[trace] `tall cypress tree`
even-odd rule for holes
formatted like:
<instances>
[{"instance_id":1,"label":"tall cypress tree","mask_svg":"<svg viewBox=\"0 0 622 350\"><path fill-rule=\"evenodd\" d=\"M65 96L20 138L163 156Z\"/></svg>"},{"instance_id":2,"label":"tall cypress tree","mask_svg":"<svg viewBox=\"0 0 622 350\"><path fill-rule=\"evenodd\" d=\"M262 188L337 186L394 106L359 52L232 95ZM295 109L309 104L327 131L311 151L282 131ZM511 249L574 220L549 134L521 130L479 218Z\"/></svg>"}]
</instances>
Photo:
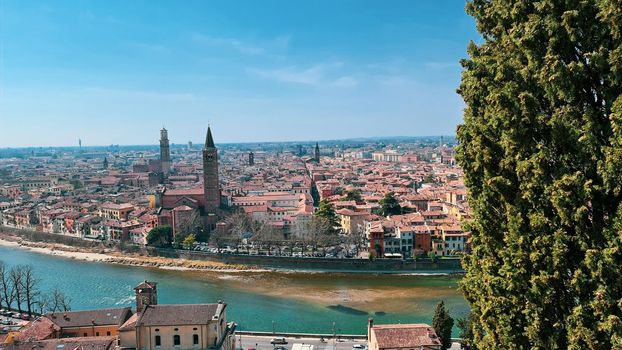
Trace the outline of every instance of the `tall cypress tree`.
<instances>
[{"instance_id":1,"label":"tall cypress tree","mask_svg":"<svg viewBox=\"0 0 622 350\"><path fill-rule=\"evenodd\" d=\"M458 129L458 160L464 171L474 217L468 226L471 233L472 253L464 259L466 273L461 286L473 312L473 333L479 349L622 349L622 13L622 0L544 0L540 1L472 0L467 5L467 12L474 17L484 41L479 45L471 43L468 48L469 58L463 61L462 82L459 91L466 103L464 122Z\"/></svg>"},{"instance_id":2,"label":"tall cypress tree","mask_svg":"<svg viewBox=\"0 0 622 350\"><path fill-rule=\"evenodd\" d=\"M446 309L443 301L441 301L436 305L435 312L433 318L432 325L442 342L442 348L443 350L451 348L452 343L451 339L452 329L454 324L454 320Z\"/></svg>"}]
</instances>

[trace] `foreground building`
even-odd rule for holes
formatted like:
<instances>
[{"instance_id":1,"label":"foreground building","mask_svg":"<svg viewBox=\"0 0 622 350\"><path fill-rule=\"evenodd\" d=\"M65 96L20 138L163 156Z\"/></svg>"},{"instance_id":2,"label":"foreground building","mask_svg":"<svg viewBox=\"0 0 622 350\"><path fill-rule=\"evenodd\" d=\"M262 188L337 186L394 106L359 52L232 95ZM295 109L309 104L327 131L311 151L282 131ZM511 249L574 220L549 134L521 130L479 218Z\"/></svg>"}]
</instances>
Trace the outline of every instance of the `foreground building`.
<instances>
[{"instance_id":1,"label":"foreground building","mask_svg":"<svg viewBox=\"0 0 622 350\"><path fill-rule=\"evenodd\" d=\"M144 281L135 288L136 300L136 310L126 308L50 313L30 323L26 327L16 334L5 344L0 344L1 350L44 349L124 349L129 350L156 349L235 350L235 323L227 323L226 310L227 304L220 302L215 304L157 305L157 283Z\"/></svg>"},{"instance_id":2,"label":"foreground building","mask_svg":"<svg viewBox=\"0 0 622 350\"><path fill-rule=\"evenodd\" d=\"M119 328L119 345L121 349L216 349L231 350L235 349L235 324L226 322L226 304L220 302L216 304L162 305L157 305L157 283L145 281L135 288L137 308L136 313Z\"/></svg>"},{"instance_id":3,"label":"foreground building","mask_svg":"<svg viewBox=\"0 0 622 350\"><path fill-rule=\"evenodd\" d=\"M368 346L369 350L417 350L421 349L432 350L440 350L442 347L442 341L437 335L435 331L431 326L424 324L402 324L374 325L370 318L368 326Z\"/></svg>"}]
</instances>

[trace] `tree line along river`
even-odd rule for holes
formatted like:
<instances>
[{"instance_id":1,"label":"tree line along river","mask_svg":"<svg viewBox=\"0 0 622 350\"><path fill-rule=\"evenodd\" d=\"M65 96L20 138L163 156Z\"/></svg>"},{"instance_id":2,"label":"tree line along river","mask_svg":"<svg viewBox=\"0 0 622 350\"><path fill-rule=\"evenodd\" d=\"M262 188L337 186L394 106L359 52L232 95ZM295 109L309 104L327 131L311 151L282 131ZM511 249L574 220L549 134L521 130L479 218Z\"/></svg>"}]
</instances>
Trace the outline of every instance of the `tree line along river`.
<instances>
[{"instance_id":1,"label":"tree line along river","mask_svg":"<svg viewBox=\"0 0 622 350\"><path fill-rule=\"evenodd\" d=\"M101 308L134 306L133 287L143 280L158 281L158 302L162 304L179 303L214 303L222 300L228 304L228 318L238 323L241 330L312 333L333 333L333 324L335 332L343 334L365 334L368 317L374 318L376 323L431 323L435 304L442 299L454 318L466 316L469 307L458 289L459 276L397 275L367 274L276 272L251 272L183 271L136 267L81 261L37 253L22 248L0 247L0 260L10 267L17 264L32 264L40 282L40 289L44 292L58 287L70 298L72 309L77 310ZM454 326L454 336L458 332Z\"/></svg>"}]
</instances>

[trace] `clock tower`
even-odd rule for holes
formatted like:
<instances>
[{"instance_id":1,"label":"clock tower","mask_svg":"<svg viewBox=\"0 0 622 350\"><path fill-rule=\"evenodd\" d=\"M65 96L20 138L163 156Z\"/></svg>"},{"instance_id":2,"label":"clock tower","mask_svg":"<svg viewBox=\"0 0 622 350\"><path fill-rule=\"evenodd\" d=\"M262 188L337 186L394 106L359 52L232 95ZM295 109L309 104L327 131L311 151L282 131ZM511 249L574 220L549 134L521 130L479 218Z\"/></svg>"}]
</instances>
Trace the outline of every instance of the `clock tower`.
<instances>
[{"instance_id":1,"label":"clock tower","mask_svg":"<svg viewBox=\"0 0 622 350\"><path fill-rule=\"evenodd\" d=\"M152 282L145 281L134 288L136 295L136 308L138 314L145 308L149 305L157 305L157 282Z\"/></svg>"}]
</instances>

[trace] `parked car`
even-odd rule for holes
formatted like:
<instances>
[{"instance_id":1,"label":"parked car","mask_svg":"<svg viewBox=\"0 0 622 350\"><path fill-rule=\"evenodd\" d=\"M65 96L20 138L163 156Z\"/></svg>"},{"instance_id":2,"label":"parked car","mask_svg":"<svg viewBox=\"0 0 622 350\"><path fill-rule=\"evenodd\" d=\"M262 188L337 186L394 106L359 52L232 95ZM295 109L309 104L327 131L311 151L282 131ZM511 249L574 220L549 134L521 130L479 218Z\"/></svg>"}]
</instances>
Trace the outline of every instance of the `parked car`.
<instances>
[{"instance_id":1,"label":"parked car","mask_svg":"<svg viewBox=\"0 0 622 350\"><path fill-rule=\"evenodd\" d=\"M273 350L288 350L287 347L281 346L277 346L276 348L275 346Z\"/></svg>"},{"instance_id":2,"label":"parked car","mask_svg":"<svg viewBox=\"0 0 622 350\"><path fill-rule=\"evenodd\" d=\"M361 344L354 344L353 346L352 344L352 349L355 350L367 350L367 345Z\"/></svg>"},{"instance_id":3,"label":"parked car","mask_svg":"<svg viewBox=\"0 0 622 350\"><path fill-rule=\"evenodd\" d=\"M283 337L278 337L276 338L272 338L270 342L272 344L287 344L287 340Z\"/></svg>"}]
</instances>

